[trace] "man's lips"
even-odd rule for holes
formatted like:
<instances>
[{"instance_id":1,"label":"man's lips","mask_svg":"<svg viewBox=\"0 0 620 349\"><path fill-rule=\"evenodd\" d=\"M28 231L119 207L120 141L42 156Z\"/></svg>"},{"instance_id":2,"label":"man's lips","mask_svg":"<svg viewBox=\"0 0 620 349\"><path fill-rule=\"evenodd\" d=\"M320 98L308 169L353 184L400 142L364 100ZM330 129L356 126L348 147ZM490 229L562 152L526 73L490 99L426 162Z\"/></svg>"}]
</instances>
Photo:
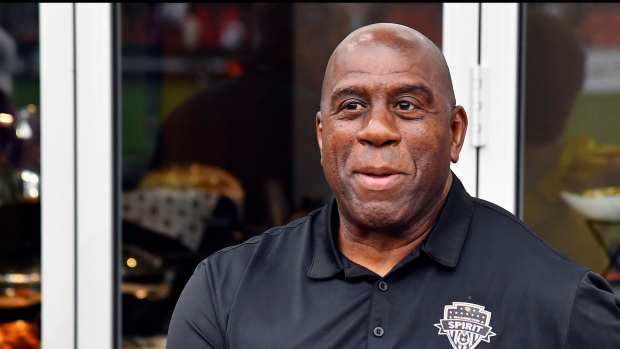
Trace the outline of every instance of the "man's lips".
<instances>
[{"instance_id":1,"label":"man's lips","mask_svg":"<svg viewBox=\"0 0 620 349\"><path fill-rule=\"evenodd\" d=\"M365 168L354 171L353 176L356 181L363 187L368 190L375 191L380 191L389 189L397 185L405 177L405 173L395 170L387 168L376 168Z\"/></svg>"}]
</instances>

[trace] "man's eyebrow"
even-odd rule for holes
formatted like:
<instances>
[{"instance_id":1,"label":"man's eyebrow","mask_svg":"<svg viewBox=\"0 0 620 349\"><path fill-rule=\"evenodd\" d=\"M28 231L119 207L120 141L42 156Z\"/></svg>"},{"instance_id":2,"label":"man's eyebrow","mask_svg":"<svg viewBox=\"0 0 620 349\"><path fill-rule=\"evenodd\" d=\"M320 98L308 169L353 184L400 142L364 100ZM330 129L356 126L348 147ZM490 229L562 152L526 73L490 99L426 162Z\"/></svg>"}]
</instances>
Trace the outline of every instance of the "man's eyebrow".
<instances>
[{"instance_id":1,"label":"man's eyebrow","mask_svg":"<svg viewBox=\"0 0 620 349\"><path fill-rule=\"evenodd\" d=\"M362 88L354 86L346 86L348 87L337 88L331 95L331 100L337 100L352 96L362 96L366 95L365 90Z\"/></svg>"},{"instance_id":2,"label":"man's eyebrow","mask_svg":"<svg viewBox=\"0 0 620 349\"><path fill-rule=\"evenodd\" d=\"M405 85L400 85L395 88L393 93L394 95L409 94L416 95L420 95L424 98L427 103L433 103L435 97L431 89L427 86L423 84L407 84Z\"/></svg>"}]
</instances>

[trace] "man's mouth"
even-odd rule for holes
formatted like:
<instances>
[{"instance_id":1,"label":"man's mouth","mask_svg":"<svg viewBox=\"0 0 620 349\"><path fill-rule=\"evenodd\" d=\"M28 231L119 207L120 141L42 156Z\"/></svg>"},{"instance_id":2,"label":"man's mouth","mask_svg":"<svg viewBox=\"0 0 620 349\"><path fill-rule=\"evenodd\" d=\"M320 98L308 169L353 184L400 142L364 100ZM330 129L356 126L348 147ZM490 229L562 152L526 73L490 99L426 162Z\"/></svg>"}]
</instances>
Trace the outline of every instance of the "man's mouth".
<instances>
[{"instance_id":1,"label":"man's mouth","mask_svg":"<svg viewBox=\"0 0 620 349\"><path fill-rule=\"evenodd\" d=\"M406 176L403 172L388 168L378 167L372 167L370 168L364 168L354 171L354 179L364 188L371 191L380 191L389 189L397 185Z\"/></svg>"}]
</instances>

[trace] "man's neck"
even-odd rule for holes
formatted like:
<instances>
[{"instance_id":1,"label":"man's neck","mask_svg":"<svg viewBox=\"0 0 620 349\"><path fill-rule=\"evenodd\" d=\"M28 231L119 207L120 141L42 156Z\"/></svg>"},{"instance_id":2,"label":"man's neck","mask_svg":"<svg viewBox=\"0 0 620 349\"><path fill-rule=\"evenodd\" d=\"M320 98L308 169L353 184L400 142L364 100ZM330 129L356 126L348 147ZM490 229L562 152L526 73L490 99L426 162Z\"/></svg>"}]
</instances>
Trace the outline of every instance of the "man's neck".
<instances>
[{"instance_id":1,"label":"man's neck","mask_svg":"<svg viewBox=\"0 0 620 349\"><path fill-rule=\"evenodd\" d=\"M427 212L413 224L402 231L389 233L383 232L372 232L358 229L354 226L345 223L344 217L340 215L339 231L337 241L340 252L350 260L364 267L382 277L388 274L399 262L413 251L425 240L438 218L447 197L453 179L451 175L442 192L441 199L437 201L433 208Z\"/></svg>"}]
</instances>

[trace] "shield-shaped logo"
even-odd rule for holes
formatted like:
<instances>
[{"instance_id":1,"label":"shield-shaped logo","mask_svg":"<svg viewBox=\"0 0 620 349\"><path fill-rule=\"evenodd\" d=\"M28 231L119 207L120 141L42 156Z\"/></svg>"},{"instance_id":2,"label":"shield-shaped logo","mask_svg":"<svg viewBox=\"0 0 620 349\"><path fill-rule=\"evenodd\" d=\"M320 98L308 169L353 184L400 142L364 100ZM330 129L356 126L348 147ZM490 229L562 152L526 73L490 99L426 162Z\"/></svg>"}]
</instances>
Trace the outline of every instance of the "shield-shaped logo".
<instances>
[{"instance_id":1,"label":"shield-shaped logo","mask_svg":"<svg viewBox=\"0 0 620 349\"><path fill-rule=\"evenodd\" d=\"M447 336L451 344L454 349L474 349L482 340L490 344L490 338L496 335L493 331L490 325L491 317L491 312L484 310L486 307L475 304L462 302L453 302L452 305L446 305L444 308L444 316L439 323L433 325L439 329L438 334Z\"/></svg>"}]
</instances>

